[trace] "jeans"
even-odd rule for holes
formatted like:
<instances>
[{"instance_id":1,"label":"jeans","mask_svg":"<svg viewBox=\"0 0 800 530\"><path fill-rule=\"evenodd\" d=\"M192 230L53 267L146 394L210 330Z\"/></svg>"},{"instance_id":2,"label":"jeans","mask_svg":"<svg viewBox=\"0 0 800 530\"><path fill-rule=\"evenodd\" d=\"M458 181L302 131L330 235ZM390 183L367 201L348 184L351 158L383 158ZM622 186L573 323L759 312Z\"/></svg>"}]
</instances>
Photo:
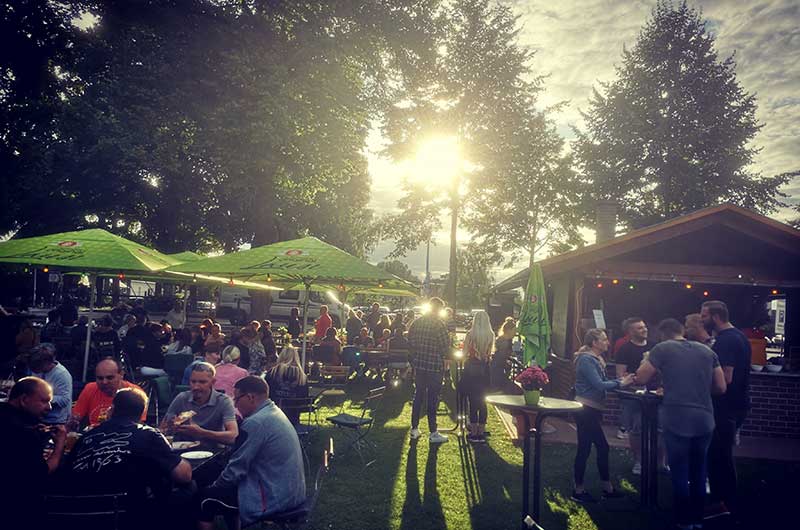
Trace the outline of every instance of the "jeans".
<instances>
[{"instance_id":1,"label":"jeans","mask_svg":"<svg viewBox=\"0 0 800 530\"><path fill-rule=\"evenodd\" d=\"M423 401L427 401L427 416L430 433L437 432L437 411L440 391L442 386L442 372L431 372L420 370L416 370L415 379L415 392L412 407L412 412L411 427L414 429L418 428Z\"/></svg>"},{"instance_id":2,"label":"jeans","mask_svg":"<svg viewBox=\"0 0 800 530\"><path fill-rule=\"evenodd\" d=\"M610 481L609 462L609 446L602 428L602 411L593 408L585 405L581 411L575 414L578 444L574 465L574 477L576 485L583 485L586 465L593 443L596 447L598 471L602 481Z\"/></svg>"},{"instance_id":3,"label":"jeans","mask_svg":"<svg viewBox=\"0 0 800 530\"><path fill-rule=\"evenodd\" d=\"M735 443L735 433L744 420L746 413L738 414L715 414L715 421L716 425L708 452L708 476L712 499L717 502L722 501L730 508L735 505L737 479L733 454L733 447Z\"/></svg>"},{"instance_id":4,"label":"jeans","mask_svg":"<svg viewBox=\"0 0 800 530\"><path fill-rule=\"evenodd\" d=\"M691 437L680 436L669 431L664 431L663 435L667 451L668 459L670 466L673 491L673 500L678 525L702 524L705 496L706 474L706 459L712 436L711 432L703 435Z\"/></svg>"},{"instance_id":5,"label":"jeans","mask_svg":"<svg viewBox=\"0 0 800 530\"><path fill-rule=\"evenodd\" d=\"M460 391L466 396L469 406L469 423L474 424L486 425L488 412L485 399L489 384L489 368L487 363L478 360L470 359L465 366L460 383Z\"/></svg>"}]
</instances>

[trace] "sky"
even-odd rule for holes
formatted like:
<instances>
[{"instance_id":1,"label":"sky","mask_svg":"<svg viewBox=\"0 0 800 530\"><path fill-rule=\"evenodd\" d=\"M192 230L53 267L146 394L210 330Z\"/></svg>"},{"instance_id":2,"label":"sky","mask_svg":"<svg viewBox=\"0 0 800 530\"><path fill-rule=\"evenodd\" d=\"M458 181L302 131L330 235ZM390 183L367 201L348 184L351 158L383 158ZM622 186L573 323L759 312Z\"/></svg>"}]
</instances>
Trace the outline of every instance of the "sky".
<instances>
[{"instance_id":1,"label":"sky","mask_svg":"<svg viewBox=\"0 0 800 530\"><path fill-rule=\"evenodd\" d=\"M700 10L707 23L707 28L716 38L716 47L721 60L735 53L737 79L746 92L757 94L757 117L764 126L753 142L761 149L753 167L764 175L771 175L800 169L800 0L704 0L690 2L691 6ZM579 111L586 110L593 86L615 79L614 65L620 63L623 46L632 47L642 27L650 18L656 0L563 0L559 2L520 0L507 2L520 17L520 43L536 51L532 64L534 73L549 75L539 102L545 106L564 101L569 103L553 117L561 134L568 140L573 139L572 126L582 127ZM367 148L372 185L371 206L378 214L391 212L401 194L399 183L402 176L402 168L376 155L383 141L377 129L371 134ZM447 271L449 247L447 231L436 235L431 251L431 270L434 277ZM418 275L425 270L425 249L421 248L401 259ZM782 190L791 196L791 203L800 203L800 178ZM381 261L392 248L392 242L382 242L372 254L371 261ZM499 268L493 271L498 281L524 267L526 263L521 262L510 268ZM791 215L791 210L784 210L773 216L782 221ZM462 229L459 234L460 244L469 241L469 234ZM593 243L593 232L586 232L587 243Z\"/></svg>"}]
</instances>

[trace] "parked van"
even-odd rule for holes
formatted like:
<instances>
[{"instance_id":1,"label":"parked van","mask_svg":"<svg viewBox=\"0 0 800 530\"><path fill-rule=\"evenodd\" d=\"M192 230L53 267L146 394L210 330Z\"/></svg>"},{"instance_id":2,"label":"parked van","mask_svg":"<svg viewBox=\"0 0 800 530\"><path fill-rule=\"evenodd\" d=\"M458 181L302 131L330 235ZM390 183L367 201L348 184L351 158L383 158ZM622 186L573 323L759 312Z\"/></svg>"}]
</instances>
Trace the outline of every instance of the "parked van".
<instances>
[{"instance_id":1,"label":"parked van","mask_svg":"<svg viewBox=\"0 0 800 530\"><path fill-rule=\"evenodd\" d=\"M222 286L219 293L220 298L217 307L217 318L230 318L231 325L241 325L251 320L251 297L248 289L243 287ZM273 300L269 314L269 318L276 321L287 321L292 308L299 308L301 322L303 318L303 306L305 291L292 290L272 291ZM326 301L323 293L311 291L308 304L309 313L308 319L311 324L319 315L319 308L327 303L331 309L331 315L335 326L339 327L339 319L336 310L335 304L331 304Z\"/></svg>"}]
</instances>

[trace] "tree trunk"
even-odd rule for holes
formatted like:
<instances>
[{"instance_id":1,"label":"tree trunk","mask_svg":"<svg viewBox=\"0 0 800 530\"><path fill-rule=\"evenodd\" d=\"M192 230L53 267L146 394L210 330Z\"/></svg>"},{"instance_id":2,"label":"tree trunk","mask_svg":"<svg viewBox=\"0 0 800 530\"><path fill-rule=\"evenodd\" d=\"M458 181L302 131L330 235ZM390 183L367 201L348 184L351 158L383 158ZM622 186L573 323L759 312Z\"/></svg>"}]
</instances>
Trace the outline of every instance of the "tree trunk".
<instances>
[{"instance_id":1,"label":"tree trunk","mask_svg":"<svg viewBox=\"0 0 800 530\"><path fill-rule=\"evenodd\" d=\"M279 227L273 218L268 213L264 207L257 216L256 229L252 244L253 248L274 243L279 241ZM258 289L252 289L248 291L251 299L251 308L250 319L263 320L269 318L271 305L273 300L271 291L266 291Z\"/></svg>"}]
</instances>

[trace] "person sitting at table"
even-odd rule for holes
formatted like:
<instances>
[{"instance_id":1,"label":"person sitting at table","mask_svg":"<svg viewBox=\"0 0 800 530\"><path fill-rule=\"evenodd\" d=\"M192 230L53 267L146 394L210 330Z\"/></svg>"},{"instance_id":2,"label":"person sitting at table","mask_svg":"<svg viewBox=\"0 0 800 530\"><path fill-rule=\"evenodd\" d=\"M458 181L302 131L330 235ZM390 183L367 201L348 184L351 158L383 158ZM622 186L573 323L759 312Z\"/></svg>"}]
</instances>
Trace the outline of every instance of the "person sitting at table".
<instances>
[{"instance_id":1,"label":"person sitting at table","mask_svg":"<svg viewBox=\"0 0 800 530\"><path fill-rule=\"evenodd\" d=\"M66 473L62 480L72 494L87 495L126 493L125 505L127 509L126 528L133 528L146 522L151 516L143 511L148 508L164 511L171 484L189 484L192 479L192 470L189 463L173 452L163 434L154 428L138 422L146 408L147 398L143 391L133 388L126 388L118 391L114 396L108 420L87 433L78 441L66 460ZM131 517L137 517L136 525L132 524Z\"/></svg>"},{"instance_id":2,"label":"person sitting at table","mask_svg":"<svg viewBox=\"0 0 800 530\"><path fill-rule=\"evenodd\" d=\"M175 340L169 344L166 351L165 355L178 354L183 354L190 355L193 353L192 349L193 335L191 330L187 328L183 328L176 332Z\"/></svg>"},{"instance_id":3,"label":"person sitting at table","mask_svg":"<svg viewBox=\"0 0 800 530\"><path fill-rule=\"evenodd\" d=\"M270 398L280 406L293 425L299 424L300 410L281 406L281 400L285 398L299 398L308 396L307 379L302 367L297 348L287 344L279 355L277 365L265 374L265 378L270 388Z\"/></svg>"},{"instance_id":4,"label":"person sitting at table","mask_svg":"<svg viewBox=\"0 0 800 530\"><path fill-rule=\"evenodd\" d=\"M134 364L138 367L141 374L147 377L154 377L167 375L163 368L164 366L164 351L166 350L169 339L165 336L165 330L161 323L150 322L145 326L151 335L150 339L146 341L143 349L139 350L139 356Z\"/></svg>"},{"instance_id":5,"label":"person sitting at table","mask_svg":"<svg viewBox=\"0 0 800 530\"><path fill-rule=\"evenodd\" d=\"M302 326L301 322L299 318L299 309L293 306L290 311L290 315L287 322L287 330L292 339L297 339L302 332Z\"/></svg>"},{"instance_id":6,"label":"person sitting at table","mask_svg":"<svg viewBox=\"0 0 800 530\"><path fill-rule=\"evenodd\" d=\"M0 481L0 499L4 508L1 515L4 529L41 528L43 521L39 520L43 511L43 497L48 481L48 476L58 470L65 447L66 431L62 425L53 426L51 432L54 442L54 449L48 457L43 456L43 435L36 426L51 409L52 389L46 381L37 377L27 377L19 380L11 389L6 403L0 403L0 424L2 428L0 439L0 468L5 476Z\"/></svg>"},{"instance_id":7,"label":"person sitting at table","mask_svg":"<svg viewBox=\"0 0 800 530\"><path fill-rule=\"evenodd\" d=\"M71 374L65 367L56 361L55 354L55 346L49 343L42 343L33 350L30 360L31 371L38 377L44 380L52 387L53 397L51 401L51 409L41 420L46 424L66 424L69 420L72 401L73 382Z\"/></svg>"},{"instance_id":8,"label":"person sitting at table","mask_svg":"<svg viewBox=\"0 0 800 530\"><path fill-rule=\"evenodd\" d=\"M711 394L721 395L725 393L727 386L724 373L716 354L707 345L684 339L685 328L676 319L665 319L658 325L663 341L652 348L648 357L643 360L635 375L637 384L645 384L660 370L663 382L664 394L661 419L671 472L674 505L678 528L699 528L703 522L706 485L707 454L715 424Z\"/></svg>"},{"instance_id":9,"label":"person sitting at table","mask_svg":"<svg viewBox=\"0 0 800 530\"><path fill-rule=\"evenodd\" d=\"M369 334L369 330L366 326L361 328L360 334L354 340L353 345L362 348L369 348L373 346L373 341Z\"/></svg>"},{"instance_id":10,"label":"person sitting at table","mask_svg":"<svg viewBox=\"0 0 800 530\"><path fill-rule=\"evenodd\" d=\"M89 426L94 427L107 419L107 413L110 408L115 394L120 388L133 388L141 390L138 386L123 379L124 374L118 362L111 357L100 361L95 368L95 382L86 384L72 410L72 421L77 427L87 421ZM145 422L147 413L146 408L142 415L141 420Z\"/></svg>"},{"instance_id":11,"label":"person sitting at table","mask_svg":"<svg viewBox=\"0 0 800 530\"><path fill-rule=\"evenodd\" d=\"M578 502L594 502L595 498L584 489L584 477L586 465L593 443L596 449L598 469L603 489L602 498L610 498L622 496L610 483L609 462L609 446L602 428L602 417L607 390L628 386L633 382L634 374L627 374L621 379L607 380L603 355L608 349L609 341L604 331L599 329L589 329L585 335L583 345L575 354L575 384L576 400L584 405L581 411L575 414L578 444L574 465L574 477L575 485L571 498Z\"/></svg>"},{"instance_id":12,"label":"person sitting at table","mask_svg":"<svg viewBox=\"0 0 800 530\"><path fill-rule=\"evenodd\" d=\"M235 346L231 345L225 347L222 353L222 363L215 366L216 372L214 390L221 391L228 396L232 396L235 382L248 375L248 371L238 366L240 358L240 350Z\"/></svg>"},{"instance_id":13,"label":"person sitting at table","mask_svg":"<svg viewBox=\"0 0 800 530\"><path fill-rule=\"evenodd\" d=\"M218 346L218 352L223 348L225 344L225 340L226 336L222 332L220 324L214 322L210 327L210 332L206 337L204 343L204 349L214 345Z\"/></svg>"},{"instance_id":14,"label":"person sitting at table","mask_svg":"<svg viewBox=\"0 0 800 530\"><path fill-rule=\"evenodd\" d=\"M409 344L407 338L406 328L404 324L400 324L393 332L389 340L389 350L409 350Z\"/></svg>"},{"instance_id":15,"label":"person sitting at table","mask_svg":"<svg viewBox=\"0 0 800 530\"><path fill-rule=\"evenodd\" d=\"M181 385L188 386L194 366L200 363L207 363L215 367L219 364L221 357L220 351L215 344L205 351L203 358L195 360L184 369Z\"/></svg>"},{"instance_id":16,"label":"person sitting at table","mask_svg":"<svg viewBox=\"0 0 800 530\"><path fill-rule=\"evenodd\" d=\"M391 330L387 328L382 331L380 336L376 338L375 343L375 348L384 350L388 352L391 335Z\"/></svg>"},{"instance_id":17,"label":"person sitting at table","mask_svg":"<svg viewBox=\"0 0 800 530\"><path fill-rule=\"evenodd\" d=\"M272 330L272 322L269 320L264 320L261 324L259 332L261 343L265 350L266 358L265 369L269 369L277 363L277 350L275 341Z\"/></svg>"},{"instance_id":18,"label":"person sitting at table","mask_svg":"<svg viewBox=\"0 0 800 530\"><path fill-rule=\"evenodd\" d=\"M342 347L341 343L337 337L337 329L333 327L329 327L325 333L325 335L318 348L319 358L325 365L342 366L341 355L341 351Z\"/></svg>"},{"instance_id":19,"label":"person sitting at table","mask_svg":"<svg viewBox=\"0 0 800 530\"><path fill-rule=\"evenodd\" d=\"M296 431L283 412L269 399L270 391L269 385L260 377L248 376L237 382L234 388L234 400L245 419L241 426L243 434L241 443L232 454L227 465L214 483L200 494L198 527L202 530L213 530L215 515L235 517L237 509L243 527L247 526L272 514L292 509L305 503L305 481L303 459L298 437Z\"/></svg>"},{"instance_id":20,"label":"person sitting at table","mask_svg":"<svg viewBox=\"0 0 800 530\"><path fill-rule=\"evenodd\" d=\"M234 404L230 397L214 390L216 370L214 366L206 362L201 362L193 365L189 382L190 390L179 393L171 403L160 427L163 432L175 432L175 440L186 440L199 441L209 445L219 444L234 445L238 432ZM181 414L189 412L188 421Z\"/></svg>"}]
</instances>

